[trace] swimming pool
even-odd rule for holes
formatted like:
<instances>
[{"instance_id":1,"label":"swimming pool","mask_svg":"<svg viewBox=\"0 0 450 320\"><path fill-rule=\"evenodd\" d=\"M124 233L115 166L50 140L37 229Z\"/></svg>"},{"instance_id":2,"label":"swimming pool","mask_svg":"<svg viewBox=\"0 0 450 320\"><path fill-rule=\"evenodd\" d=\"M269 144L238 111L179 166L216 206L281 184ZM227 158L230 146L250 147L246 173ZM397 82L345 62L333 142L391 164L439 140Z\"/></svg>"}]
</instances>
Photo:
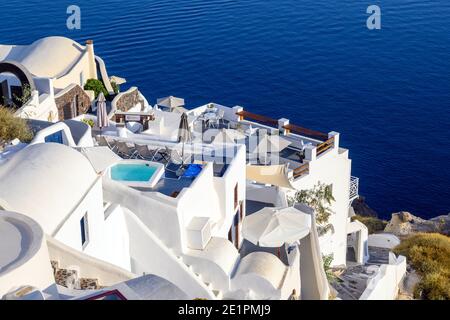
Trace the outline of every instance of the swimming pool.
<instances>
[{"instance_id":1,"label":"swimming pool","mask_svg":"<svg viewBox=\"0 0 450 320\"><path fill-rule=\"evenodd\" d=\"M157 168L146 163L144 164L118 164L111 168L111 179L118 181L148 181L153 175L156 171Z\"/></svg>"},{"instance_id":2,"label":"swimming pool","mask_svg":"<svg viewBox=\"0 0 450 320\"><path fill-rule=\"evenodd\" d=\"M110 179L123 183L129 186L142 187L153 187L160 179L164 172L164 168L161 164L152 162L136 160L125 160L118 163L111 167L109 171L109 175Z\"/></svg>"}]
</instances>

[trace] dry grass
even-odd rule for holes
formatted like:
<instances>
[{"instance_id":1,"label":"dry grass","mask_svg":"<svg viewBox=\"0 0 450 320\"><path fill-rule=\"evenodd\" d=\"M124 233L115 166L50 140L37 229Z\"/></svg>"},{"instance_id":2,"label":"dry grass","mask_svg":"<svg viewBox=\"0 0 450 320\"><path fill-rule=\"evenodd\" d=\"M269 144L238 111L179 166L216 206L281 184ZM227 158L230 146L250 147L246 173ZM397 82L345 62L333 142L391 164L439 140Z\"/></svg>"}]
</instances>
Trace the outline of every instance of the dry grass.
<instances>
[{"instance_id":1,"label":"dry grass","mask_svg":"<svg viewBox=\"0 0 450 320\"><path fill-rule=\"evenodd\" d=\"M450 237L435 233L420 233L411 236L401 242L402 243L394 249L394 253L406 256L410 265L420 274L422 278L415 289L415 297L420 298L434 300L450 300Z\"/></svg>"},{"instance_id":2,"label":"dry grass","mask_svg":"<svg viewBox=\"0 0 450 320\"><path fill-rule=\"evenodd\" d=\"M364 224L368 229L368 233L371 234L383 231L387 224L387 221L385 221L375 217L355 215L355 216L352 217L352 221L357 220Z\"/></svg>"},{"instance_id":3,"label":"dry grass","mask_svg":"<svg viewBox=\"0 0 450 320\"><path fill-rule=\"evenodd\" d=\"M14 116L13 112L9 109L5 107L0 106L0 147L4 144L16 138L17 138L23 142L29 142L33 137L32 132L24 119L18 118Z\"/></svg>"}]
</instances>

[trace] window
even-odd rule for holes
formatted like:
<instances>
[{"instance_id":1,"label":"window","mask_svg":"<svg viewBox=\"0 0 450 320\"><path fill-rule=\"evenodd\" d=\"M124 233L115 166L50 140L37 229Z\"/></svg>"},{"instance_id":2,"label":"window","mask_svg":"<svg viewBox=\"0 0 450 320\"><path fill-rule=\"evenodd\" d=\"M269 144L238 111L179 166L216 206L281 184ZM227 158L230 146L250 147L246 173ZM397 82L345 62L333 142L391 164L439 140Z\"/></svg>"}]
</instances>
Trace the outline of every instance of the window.
<instances>
[{"instance_id":1,"label":"window","mask_svg":"<svg viewBox=\"0 0 450 320\"><path fill-rule=\"evenodd\" d=\"M84 248L88 242L89 240L88 225L87 212L82 218L80 221L81 240L82 246Z\"/></svg>"},{"instance_id":2,"label":"window","mask_svg":"<svg viewBox=\"0 0 450 320\"><path fill-rule=\"evenodd\" d=\"M58 131L54 133L45 137L44 140L47 143L56 143L63 144L63 133L62 131Z\"/></svg>"},{"instance_id":3,"label":"window","mask_svg":"<svg viewBox=\"0 0 450 320\"><path fill-rule=\"evenodd\" d=\"M239 202L238 199L238 185L237 183L234 189L234 208L237 208L239 203L237 202Z\"/></svg>"}]
</instances>

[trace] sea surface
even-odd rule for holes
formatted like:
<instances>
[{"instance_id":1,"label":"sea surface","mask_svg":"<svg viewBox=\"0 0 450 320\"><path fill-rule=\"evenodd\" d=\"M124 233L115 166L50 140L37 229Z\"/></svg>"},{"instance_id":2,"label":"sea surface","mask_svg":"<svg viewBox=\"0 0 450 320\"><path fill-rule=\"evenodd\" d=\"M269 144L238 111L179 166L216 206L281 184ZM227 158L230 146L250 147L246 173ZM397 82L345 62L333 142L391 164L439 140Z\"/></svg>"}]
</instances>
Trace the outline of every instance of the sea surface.
<instances>
[{"instance_id":1,"label":"sea surface","mask_svg":"<svg viewBox=\"0 0 450 320\"><path fill-rule=\"evenodd\" d=\"M0 11L0 44L28 44L41 37L59 35L70 37L83 44L88 39L94 39L96 53L106 61L110 75L125 77L131 85L137 85L152 104L159 97L170 95L185 97L188 108L214 101L228 106L241 105L248 110L275 118L288 117L292 123L325 132L336 131L341 132L341 144L350 150L352 161L352 174L360 178L360 194L366 197L368 204L385 217L396 211L407 210L424 218L450 213L450 0L339 0L192 0L102 0L41 1L2 0ZM66 8L73 4L81 7L81 30L68 30L66 26ZM381 30L367 30L367 6L376 4L382 8Z\"/></svg>"}]
</instances>

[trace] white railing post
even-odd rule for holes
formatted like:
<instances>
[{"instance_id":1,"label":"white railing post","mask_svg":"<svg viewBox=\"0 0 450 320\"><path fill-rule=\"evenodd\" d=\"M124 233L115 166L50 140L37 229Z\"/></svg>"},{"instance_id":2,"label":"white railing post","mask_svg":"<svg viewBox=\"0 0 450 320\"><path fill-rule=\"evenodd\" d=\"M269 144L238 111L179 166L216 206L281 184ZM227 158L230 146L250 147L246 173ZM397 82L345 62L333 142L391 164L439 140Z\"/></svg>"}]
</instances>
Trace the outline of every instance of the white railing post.
<instances>
[{"instance_id":1,"label":"white railing post","mask_svg":"<svg viewBox=\"0 0 450 320\"><path fill-rule=\"evenodd\" d=\"M289 130L284 129L285 126L289 125L290 121L291 120L284 118L282 118L278 120L278 126L279 132L283 134L283 135L287 135L289 134Z\"/></svg>"},{"instance_id":2,"label":"white railing post","mask_svg":"<svg viewBox=\"0 0 450 320\"><path fill-rule=\"evenodd\" d=\"M240 120L240 116L237 115L237 113L244 111L244 108L240 106L235 106L231 109L233 110L233 115L234 119L231 119L237 122L241 121Z\"/></svg>"},{"instance_id":3,"label":"white railing post","mask_svg":"<svg viewBox=\"0 0 450 320\"><path fill-rule=\"evenodd\" d=\"M305 153L305 160L312 161L316 160L317 156L317 150L316 146L310 145L308 145L304 147Z\"/></svg>"},{"instance_id":4,"label":"white railing post","mask_svg":"<svg viewBox=\"0 0 450 320\"><path fill-rule=\"evenodd\" d=\"M332 149L339 149L339 143L340 137L340 133L333 131L329 133L328 132L328 137L329 139L334 137L334 148Z\"/></svg>"}]
</instances>

